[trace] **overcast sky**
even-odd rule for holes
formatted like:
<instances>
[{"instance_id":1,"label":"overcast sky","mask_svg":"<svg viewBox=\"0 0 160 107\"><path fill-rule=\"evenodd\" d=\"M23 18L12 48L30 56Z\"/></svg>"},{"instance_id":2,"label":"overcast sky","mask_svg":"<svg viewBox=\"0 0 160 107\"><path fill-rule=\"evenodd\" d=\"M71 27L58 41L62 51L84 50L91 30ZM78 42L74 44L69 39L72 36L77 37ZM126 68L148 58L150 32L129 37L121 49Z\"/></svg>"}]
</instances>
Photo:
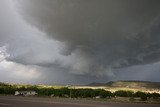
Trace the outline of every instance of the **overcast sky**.
<instances>
[{"instance_id":1,"label":"overcast sky","mask_svg":"<svg viewBox=\"0 0 160 107\"><path fill-rule=\"evenodd\" d=\"M160 0L1 0L0 3L0 81L5 82L9 82L37 84L87 84L93 82L105 82L115 80L127 80L160 81L159 74L160 76Z\"/></svg>"}]
</instances>

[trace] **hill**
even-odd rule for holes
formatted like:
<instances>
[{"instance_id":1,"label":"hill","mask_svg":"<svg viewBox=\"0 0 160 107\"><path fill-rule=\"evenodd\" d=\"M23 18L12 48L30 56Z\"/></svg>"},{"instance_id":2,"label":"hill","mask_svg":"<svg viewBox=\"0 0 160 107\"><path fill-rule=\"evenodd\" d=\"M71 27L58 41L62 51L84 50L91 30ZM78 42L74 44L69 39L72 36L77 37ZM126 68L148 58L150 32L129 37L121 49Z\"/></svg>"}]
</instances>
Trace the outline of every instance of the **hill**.
<instances>
[{"instance_id":1,"label":"hill","mask_svg":"<svg viewBox=\"0 0 160 107\"><path fill-rule=\"evenodd\" d=\"M135 88L156 88L160 89L160 82L156 82L142 81L111 81L107 83L93 83L86 85L89 86L99 86L114 87L120 87Z\"/></svg>"}]
</instances>

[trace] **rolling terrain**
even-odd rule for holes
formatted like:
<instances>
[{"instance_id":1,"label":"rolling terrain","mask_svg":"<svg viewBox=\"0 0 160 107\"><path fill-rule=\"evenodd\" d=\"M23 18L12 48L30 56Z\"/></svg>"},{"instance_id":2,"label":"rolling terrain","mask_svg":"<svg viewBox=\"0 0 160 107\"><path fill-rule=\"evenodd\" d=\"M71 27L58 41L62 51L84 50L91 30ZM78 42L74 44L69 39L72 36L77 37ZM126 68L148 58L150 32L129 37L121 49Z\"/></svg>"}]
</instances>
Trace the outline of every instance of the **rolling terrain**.
<instances>
[{"instance_id":1,"label":"rolling terrain","mask_svg":"<svg viewBox=\"0 0 160 107\"><path fill-rule=\"evenodd\" d=\"M37 85L21 84L16 84L4 83L0 82L0 86L2 87L3 86L11 86L19 88L22 87L29 87L46 88L53 88L58 89L66 87L70 89L102 89L113 92L120 90L131 91L135 92L139 91L152 93L160 93L160 82L156 82L142 81L109 81L111 82L103 83L96 83L96 82L88 84L89 85L68 85L64 86L56 85Z\"/></svg>"},{"instance_id":2,"label":"rolling terrain","mask_svg":"<svg viewBox=\"0 0 160 107\"><path fill-rule=\"evenodd\" d=\"M160 82L156 82L142 81L117 81L113 82L115 81L111 81L107 83L92 83L87 85L90 86L99 86L114 87L122 87L137 88L145 88L143 87L148 88L153 88L160 89Z\"/></svg>"},{"instance_id":3,"label":"rolling terrain","mask_svg":"<svg viewBox=\"0 0 160 107\"><path fill-rule=\"evenodd\" d=\"M142 81L109 81L111 82L103 83L96 83L96 82L88 84L89 85L83 86L76 86L76 88L84 88L101 89L110 90L108 91L114 92L118 90L128 90L136 92L136 91L140 91L152 93L157 92L155 93L160 93L160 82L156 82Z\"/></svg>"}]
</instances>

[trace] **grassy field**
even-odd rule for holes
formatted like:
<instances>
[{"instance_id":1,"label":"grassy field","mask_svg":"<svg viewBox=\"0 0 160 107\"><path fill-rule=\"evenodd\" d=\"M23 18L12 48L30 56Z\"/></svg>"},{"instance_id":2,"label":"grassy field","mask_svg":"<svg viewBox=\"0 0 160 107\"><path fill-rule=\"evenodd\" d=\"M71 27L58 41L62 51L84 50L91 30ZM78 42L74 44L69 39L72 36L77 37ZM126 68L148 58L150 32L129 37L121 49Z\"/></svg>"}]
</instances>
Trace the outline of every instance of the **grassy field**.
<instances>
[{"instance_id":1,"label":"grassy field","mask_svg":"<svg viewBox=\"0 0 160 107\"><path fill-rule=\"evenodd\" d=\"M98 89L102 89L107 90L113 92L120 90L127 90L135 92L140 91L148 93L159 93L160 95L160 83L158 82L154 82L138 81L117 81L113 82L103 83L92 83L86 86L73 86L73 88L82 88L86 89L84 88Z\"/></svg>"},{"instance_id":2,"label":"grassy field","mask_svg":"<svg viewBox=\"0 0 160 107\"><path fill-rule=\"evenodd\" d=\"M145 87L140 88L142 87L137 88L133 88L123 87L115 87L101 86L95 86L97 87L91 86L74 86L71 88L80 89L89 89L87 88L96 89L102 89L113 92L120 90L126 90L124 91L128 90L126 91L131 91L135 92L140 91L148 93L159 93L160 95L160 89L156 89L152 88L153 89L147 88L143 88Z\"/></svg>"}]
</instances>

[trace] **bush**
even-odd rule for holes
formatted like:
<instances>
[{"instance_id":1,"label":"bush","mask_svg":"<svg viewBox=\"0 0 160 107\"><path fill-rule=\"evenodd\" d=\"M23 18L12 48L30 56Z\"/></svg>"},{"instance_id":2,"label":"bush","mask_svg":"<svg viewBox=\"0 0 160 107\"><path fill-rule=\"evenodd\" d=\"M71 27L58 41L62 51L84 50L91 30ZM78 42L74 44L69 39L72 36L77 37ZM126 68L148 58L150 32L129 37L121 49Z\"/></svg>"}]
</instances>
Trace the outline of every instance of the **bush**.
<instances>
[{"instance_id":1,"label":"bush","mask_svg":"<svg viewBox=\"0 0 160 107\"><path fill-rule=\"evenodd\" d=\"M102 90L99 94L99 96L101 96L103 98L111 97L112 95L113 94L109 91Z\"/></svg>"},{"instance_id":2,"label":"bush","mask_svg":"<svg viewBox=\"0 0 160 107\"><path fill-rule=\"evenodd\" d=\"M133 96L133 92L132 91L128 91L118 90L120 91L115 91L114 95L116 96L123 97L132 97Z\"/></svg>"},{"instance_id":3,"label":"bush","mask_svg":"<svg viewBox=\"0 0 160 107\"><path fill-rule=\"evenodd\" d=\"M160 96L160 94L158 93L153 93L151 94L153 99L157 100Z\"/></svg>"},{"instance_id":4,"label":"bush","mask_svg":"<svg viewBox=\"0 0 160 107\"><path fill-rule=\"evenodd\" d=\"M147 94L143 92L138 91L138 92L135 93L136 98L137 97L140 97L142 101L146 101L147 99Z\"/></svg>"},{"instance_id":5,"label":"bush","mask_svg":"<svg viewBox=\"0 0 160 107\"><path fill-rule=\"evenodd\" d=\"M152 97L152 94L151 93L147 93L147 97L150 98Z\"/></svg>"}]
</instances>

